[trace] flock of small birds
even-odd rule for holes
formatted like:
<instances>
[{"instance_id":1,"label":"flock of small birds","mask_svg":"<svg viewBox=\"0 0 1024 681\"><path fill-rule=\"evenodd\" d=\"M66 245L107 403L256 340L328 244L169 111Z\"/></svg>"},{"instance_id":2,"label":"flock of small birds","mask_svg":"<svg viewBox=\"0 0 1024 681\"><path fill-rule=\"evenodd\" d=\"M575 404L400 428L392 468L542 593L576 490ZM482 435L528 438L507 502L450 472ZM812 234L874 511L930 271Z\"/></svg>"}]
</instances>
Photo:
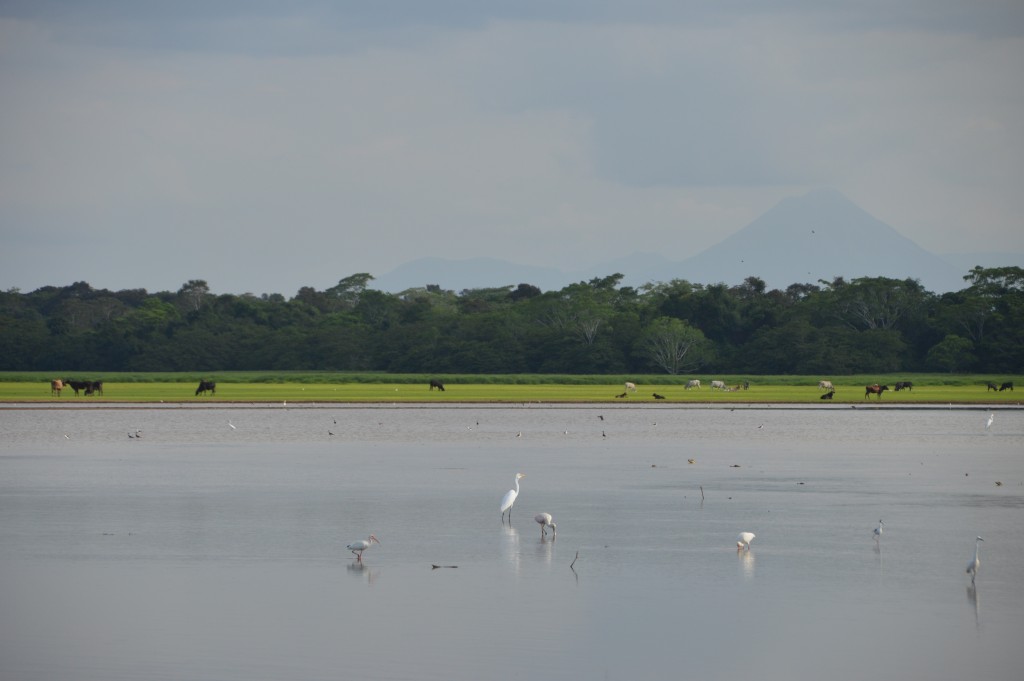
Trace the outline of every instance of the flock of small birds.
<instances>
[{"instance_id":1,"label":"flock of small birds","mask_svg":"<svg viewBox=\"0 0 1024 681\"><path fill-rule=\"evenodd\" d=\"M508 491L503 498L500 507L503 525L506 511L511 525L511 512L519 491L519 480L526 476L518 472L515 477L515 488ZM361 563L363 553L375 543L379 545L379 540L371 533L367 539L353 542L345 547L356 556L356 562ZM541 526L542 538L546 538L549 527L553 538L557 535L556 525L551 514L544 512L535 515L534 520ZM978 536L973 557L966 567L966 574L971 575L971 583L974 584L980 565L979 550L982 537ZM749 551L751 543L756 536L753 532L743 531L737 537L737 549ZM884 522L879 520L878 526L873 529L873 535L876 542L880 541L884 531ZM142 429L127 432L128 439L142 439ZM994 422L994 414L989 413L984 427L989 430ZM458 566L433 564L431 569L446 568L457 568ZM238 429L229 419L226 424L233 430ZM687 458L687 464L696 464L696 458ZM523 431L518 431L514 437L522 439ZM603 422L606 418L598 413L597 418ZM328 428L328 436L334 436L334 432ZM607 438L606 430L602 430L602 438ZM731 464L730 468L740 468L739 464ZM1002 481L996 481L995 486L1002 486ZM336 418L332 418L334 425L338 424ZM763 423L756 427L763 430ZM64 438L70 439L69 435L65 433ZM473 426L467 426L467 430L472 430ZM657 426L657 422L652 422L652 426ZM563 434L570 433L567 428ZM475 425L479 427L479 420Z\"/></svg>"}]
</instances>

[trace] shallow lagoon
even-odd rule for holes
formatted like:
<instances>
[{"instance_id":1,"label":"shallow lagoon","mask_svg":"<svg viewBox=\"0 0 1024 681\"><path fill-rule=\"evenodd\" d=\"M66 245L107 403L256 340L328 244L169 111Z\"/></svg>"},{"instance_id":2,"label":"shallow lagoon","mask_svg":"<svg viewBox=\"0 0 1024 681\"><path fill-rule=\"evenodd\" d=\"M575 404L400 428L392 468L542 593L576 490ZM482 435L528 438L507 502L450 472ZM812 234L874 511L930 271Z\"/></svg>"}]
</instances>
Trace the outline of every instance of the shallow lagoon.
<instances>
[{"instance_id":1,"label":"shallow lagoon","mask_svg":"<svg viewBox=\"0 0 1024 681\"><path fill-rule=\"evenodd\" d=\"M0 409L0 679L600 679L729 678L748 673L763 679L1019 679L1024 652L1024 411L1002 410L986 430L987 411L971 409L711 408L656 406L275 406ZM525 473L510 529L500 524L498 502L518 471ZM358 564L344 546L373 532L381 541ZM964 572L978 534L985 537L976 589ZM550 511L558 524L557 540L544 539L532 516ZM740 530L758 534L749 553L734 548ZM877 545L871 531L884 518L886 531Z\"/></svg>"}]
</instances>

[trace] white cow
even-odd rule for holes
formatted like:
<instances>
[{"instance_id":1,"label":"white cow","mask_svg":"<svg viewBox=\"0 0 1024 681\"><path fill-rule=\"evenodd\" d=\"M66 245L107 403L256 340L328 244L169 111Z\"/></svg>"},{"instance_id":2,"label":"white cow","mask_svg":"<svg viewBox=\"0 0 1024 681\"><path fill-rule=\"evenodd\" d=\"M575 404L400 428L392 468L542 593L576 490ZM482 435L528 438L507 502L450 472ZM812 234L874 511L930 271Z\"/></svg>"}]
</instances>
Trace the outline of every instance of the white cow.
<instances>
[{"instance_id":1,"label":"white cow","mask_svg":"<svg viewBox=\"0 0 1024 681\"><path fill-rule=\"evenodd\" d=\"M834 387L831 381L825 380L820 380L819 383L819 389L829 392L834 392Z\"/></svg>"},{"instance_id":2,"label":"white cow","mask_svg":"<svg viewBox=\"0 0 1024 681\"><path fill-rule=\"evenodd\" d=\"M725 390L726 386L725 382L720 380L713 380L711 383L711 389L716 390Z\"/></svg>"},{"instance_id":3,"label":"white cow","mask_svg":"<svg viewBox=\"0 0 1024 681\"><path fill-rule=\"evenodd\" d=\"M636 392L637 388L635 384L631 382L625 382L625 388L626 392Z\"/></svg>"},{"instance_id":4,"label":"white cow","mask_svg":"<svg viewBox=\"0 0 1024 681\"><path fill-rule=\"evenodd\" d=\"M689 390L693 388L697 389L701 389L701 383L699 379L694 379L688 381L685 387L686 390Z\"/></svg>"}]
</instances>

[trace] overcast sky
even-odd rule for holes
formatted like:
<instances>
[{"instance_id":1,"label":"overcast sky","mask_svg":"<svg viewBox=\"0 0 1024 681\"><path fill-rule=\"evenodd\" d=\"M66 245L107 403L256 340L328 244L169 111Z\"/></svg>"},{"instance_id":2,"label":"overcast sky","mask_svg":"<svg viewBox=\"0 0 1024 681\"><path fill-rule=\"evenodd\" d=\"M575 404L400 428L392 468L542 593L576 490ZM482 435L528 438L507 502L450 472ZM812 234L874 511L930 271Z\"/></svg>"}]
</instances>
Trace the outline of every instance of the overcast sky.
<instances>
[{"instance_id":1,"label":"overcast sky","mask_svg":"<svg viewBox=\"0 0 1024 681\"><path fill-rule=\"evenodd\" d=\"M357 271L380 275L417 256L488 257L573 270L639 251L683 260L739 230L782 199L827 185L932 252L1024 251L1024 5L1020 0L741 0L737 2L578 0L336 2L68 0L0 1L0 289L89 282L94 288L176 290L188 279L205 279L215 293L295 293L302 285L324 290Z\"/></svg>"}]
</instances>

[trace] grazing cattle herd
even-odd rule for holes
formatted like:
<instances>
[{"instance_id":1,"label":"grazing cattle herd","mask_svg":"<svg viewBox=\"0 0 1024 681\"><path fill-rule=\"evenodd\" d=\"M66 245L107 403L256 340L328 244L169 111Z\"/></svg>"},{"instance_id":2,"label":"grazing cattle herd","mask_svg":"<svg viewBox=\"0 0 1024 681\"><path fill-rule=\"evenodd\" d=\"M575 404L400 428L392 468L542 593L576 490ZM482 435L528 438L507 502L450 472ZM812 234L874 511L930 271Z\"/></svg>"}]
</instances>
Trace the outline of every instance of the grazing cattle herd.
<instances>
[{"instance_id":1,"label":"grazing cattle herd","mask_svg":"<svg viewBox=\"0 0 1024 681\"><path fill-rule=\"evenodd\" d=\"M103 381L84 381L58 378L50 380L51 396L60 397L64 388L71 388L78 397L81 393L86 396L103 395ZM710 385L713 390L731 392L749 389L749 382L745 381L730 388L723 380L711 380ZM819 380L818 388L824 392L819 398L823 400L833 400L836 390L832 380ZM196 397L208 393L216 395L216 382L201 380L195 392ZM883 392L890 390L888 385L876 384L865 386L864 399L874 394L880 400ZM986 382L986 391L1014 391L1013 381L1005 381L998 385L993 382ZM897 381L894 385L893 392L913 391L913 381ZM619 399L627 398L631 392L637 392L636 383L626 381L624 385L625 391L614 396ZM438 379L430 379L429 390L445 391L445 385ZM700 379L689 379L685 385L685 390L701 389ZM651 394L655 400L666 400L666 396L655 392Z\"/></svg>"}]
</instances>

